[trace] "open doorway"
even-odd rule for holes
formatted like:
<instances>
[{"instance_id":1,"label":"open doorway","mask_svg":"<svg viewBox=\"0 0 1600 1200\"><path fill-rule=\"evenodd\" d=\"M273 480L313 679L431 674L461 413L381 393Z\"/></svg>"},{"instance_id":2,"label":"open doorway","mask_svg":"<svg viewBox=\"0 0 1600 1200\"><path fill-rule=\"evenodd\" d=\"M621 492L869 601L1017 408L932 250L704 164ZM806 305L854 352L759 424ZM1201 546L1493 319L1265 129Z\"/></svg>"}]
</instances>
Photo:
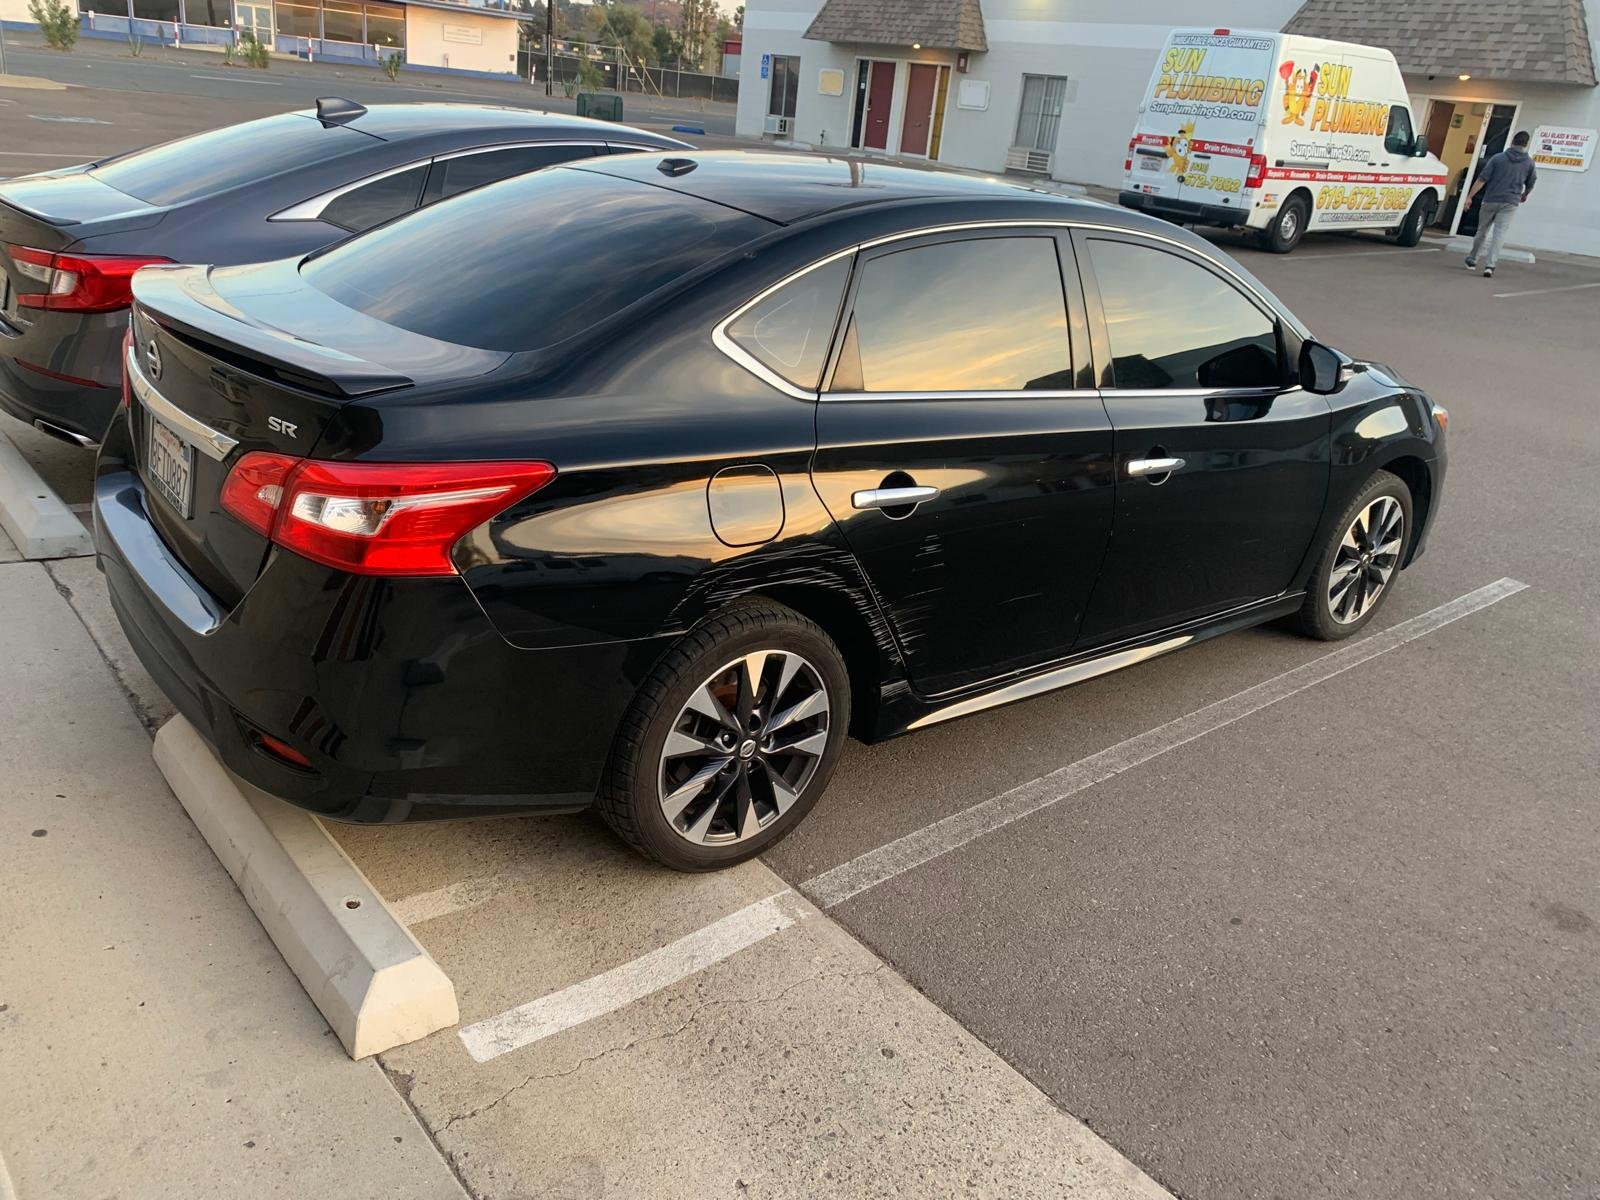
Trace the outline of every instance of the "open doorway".
<instances>
[{"instance_id":1,"label":"open doorway","mask_svg":"<svg viewBox=\"0 0 1600 1200\"><path fill-rule=\"evenodd\" d=\"M1429 104L1425 127L1429 149L1445 164L1448 180L1446 197L1435 222L1438 227L1469 236L1476 232L1477 208L1465 209L1465 198L1481 164L1504 149L1513 131L1519 103L1435 98Z\"/></svg>"},{"instance_id":2,"label":"open doorway","mask_svg":"<svg viewBox=\"0 0 1600 1200\"><path fill-rule=\"evenodd\" d=\"M851 147L887 151L894 96L897 64L892 60L858 60L856 91L852 126Z\"/></svg>"}]
</instances>

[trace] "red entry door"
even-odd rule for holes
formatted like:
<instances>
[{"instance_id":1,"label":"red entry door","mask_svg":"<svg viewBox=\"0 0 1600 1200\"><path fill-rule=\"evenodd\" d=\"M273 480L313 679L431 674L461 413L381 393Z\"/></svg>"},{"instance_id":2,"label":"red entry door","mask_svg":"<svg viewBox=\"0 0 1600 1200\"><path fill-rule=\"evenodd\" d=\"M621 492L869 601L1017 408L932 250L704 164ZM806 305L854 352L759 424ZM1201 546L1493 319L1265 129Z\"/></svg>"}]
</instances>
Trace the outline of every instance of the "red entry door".
<instances>
[{"instance_id":1,"label":"red entry door","mask_svg":"<svg viewBox=\"0 0 1600 1200\"><path fill-rule=\"evenodd\" d=\"M900 145L900 153L925 156L928 152L930 128L938 68L927 64L911 64Z\"/></svg>"},{"instance_id":2,"label":"red entry door","mask_svg":"<svg viewBox=\"0 0 1600 1200\"><path fill-rule=\"evenodd\" d=\"M874 62L870 66L863 138L863 145L867 148L887 150L888 124L892 108L896 66L893 62Z\"/></svg>"}]
</instances>

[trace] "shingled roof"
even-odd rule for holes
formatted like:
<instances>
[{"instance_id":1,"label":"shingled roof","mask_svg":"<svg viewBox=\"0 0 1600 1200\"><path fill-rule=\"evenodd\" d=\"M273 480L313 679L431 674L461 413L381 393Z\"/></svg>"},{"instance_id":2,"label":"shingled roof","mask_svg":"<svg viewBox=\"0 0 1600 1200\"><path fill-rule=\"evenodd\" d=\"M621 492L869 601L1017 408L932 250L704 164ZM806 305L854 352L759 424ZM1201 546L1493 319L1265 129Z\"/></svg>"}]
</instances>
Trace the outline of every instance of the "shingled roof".
<instances>
[{"instance_id":1,"label":"shingled roof","mask_svg":"<svg viewBox=\"0 0 1600 1200\"><path fill-rule=\"evenodd\" d=\"M1404 72L1417 75L1453 75L1467 73L1479 79L1596 85L1596 71L1582 0L1409 0L1404 5L1391 0L1307 0L1284 28L1285 32L1388 47Z\"/></svg>"},{"instance_id":2,"label":"shingled roof","mask_svg":"<svg viewBox=\"0 0 1600 1200\"><path fill-rule=\"evenodd\" d=\"M827 0L803 36L809 39L831 42L902 46L917 44L932 48L985 51L988 47L979 0Z\"/></svg>"}]
</instances>

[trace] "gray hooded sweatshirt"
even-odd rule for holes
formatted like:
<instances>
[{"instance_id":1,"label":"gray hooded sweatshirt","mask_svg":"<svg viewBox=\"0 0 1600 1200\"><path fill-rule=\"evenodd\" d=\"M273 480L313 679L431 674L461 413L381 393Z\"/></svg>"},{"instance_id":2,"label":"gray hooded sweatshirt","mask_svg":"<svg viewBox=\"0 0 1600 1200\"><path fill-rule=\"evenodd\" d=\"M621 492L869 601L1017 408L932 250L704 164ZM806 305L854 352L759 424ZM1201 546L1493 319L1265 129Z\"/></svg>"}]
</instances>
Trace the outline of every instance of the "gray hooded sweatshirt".
<instances>
[{"instance_id":1,"label":"gray hooded sweatshirt","mask_svg":"<svg viewBox=\"0 0 1600 1200\"><path fill-rule=\"evenodd\" d=\"M1485 164L1479 177L1484 185L1480 198L1484 204L1518 203L1526 192L1531 192L1536 180L1536 170L1531 158L1524 149L1513 146L1493 157Z\"/></svg>"}]
</instances>

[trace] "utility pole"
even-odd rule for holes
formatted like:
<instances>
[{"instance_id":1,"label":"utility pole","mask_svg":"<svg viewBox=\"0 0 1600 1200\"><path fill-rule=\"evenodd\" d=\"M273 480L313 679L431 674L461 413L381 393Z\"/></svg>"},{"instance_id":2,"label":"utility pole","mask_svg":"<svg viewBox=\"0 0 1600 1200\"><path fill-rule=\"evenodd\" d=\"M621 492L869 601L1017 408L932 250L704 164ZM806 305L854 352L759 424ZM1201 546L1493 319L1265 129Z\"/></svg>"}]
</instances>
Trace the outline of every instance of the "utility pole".
<instances>
[{"instance_id":1,"label":"utility pole","mask_svg":"<svg viewBox=\"0 0 1600 1200\"><path fill-rule=\"evenodd\" d=\"M547 96L553 96L554 45L555 27L555 10L556 0L546 0L547 14L547 26L545 40L546 73L545 78L545 91Z\"/></svg>"}]
</instances>

